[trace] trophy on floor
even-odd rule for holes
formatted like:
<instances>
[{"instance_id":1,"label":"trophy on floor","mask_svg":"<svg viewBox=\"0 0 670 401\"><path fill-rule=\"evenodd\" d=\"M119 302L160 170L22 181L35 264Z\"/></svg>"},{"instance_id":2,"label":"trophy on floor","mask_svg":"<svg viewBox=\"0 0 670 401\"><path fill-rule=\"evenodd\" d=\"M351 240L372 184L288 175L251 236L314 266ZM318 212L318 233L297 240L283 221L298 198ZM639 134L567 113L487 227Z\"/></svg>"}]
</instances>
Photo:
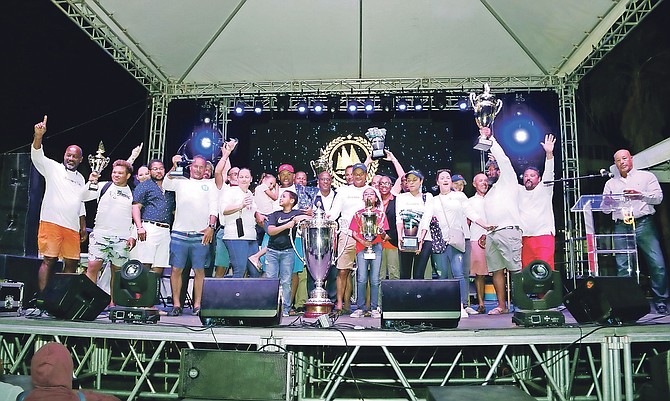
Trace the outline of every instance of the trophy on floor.
<instances>
[{"instance_id":1,"label":"trophy on floor","mask_svg":"<svg viewBox=\"0 0 670 401\"><path fill-rule=\"evenodd\" d=\"M373 209L373 204L369 200L366 204L366 210L361 215L361 236L367 241L372 242L379 233L379 228L377 220L378 216L377 214ZM364 252L364 260L374 260L376 256L372 246L368 246Z\"/></svg>"},{"instance_id":2,"label":"trophy on floor","mask_svg":"<svg viewBox=\"0 0 670 401\"><path fill-rule=\"evenodd\" d=\"M400 216L403 222L403 237L401 245L402 251L413 252L419 250L418 244L419 224L423 213L410 210L404 210L400 212Z\"/></svg>"},{"instance_id":3,"label":"trophy on floor","mask_svg":"<svg viewBox=\"0 0 670 401\"><path fill-rule=\"evenodd\" d=\"M371 156L372 160L382 159L382 158L386 157L386 153L384 149L385 143L386 129L380 129L376 127L372 127L374 128L369 128L365 135L371 141L372 151Z\"/></svg>"},{"instance_id":4,"label":"trophy on floor","mask_svg":"<svg viewBox=\"0 0 670 401\"><path fill-rule=\"evenodd\" d=\"M309 298L305 303L306 311L304 317L313 318L332 312L333 304L323 286L330 267L337 259L337 222L325 218L325 212L318 207L314 212L314 216L309 220L305 220L298 224L302 240L304 259L298 255L314 279L315 287L309 294ZM292 241L294 249L296 244Z\"/></svg>"},{"instance_id":5,"label":"trophy on floor","mask_svg":"<svg viewBox=\"0 0 670 401\"><path fill-rule=\"evenodd\" d=\"M484 92L478 95L473 92L470 93L469 97L474 111L475 119L478 128L486 127L490 127L493 123L503 104L502 100L496 99L495 95L491 94L489 85L485 82L484 87ZM483 152L487 151L491 148L492 142L489 138L480 136L477 143L475 144L474 149L479 150Z\"/></svg>"},{"instance_id":6,"label":"trophy on floor","mask_svg":"<svg viewBox=\"0 0 670 401\"><path fill-rule=\"evenodd\" d=\"M95 156L89 154L88 159L92 172L96 173L99 177L101 171L109 164L110 158L103 155L105 150L102 140L100 142ZM97 180L90 182L88 189L92 191L97 191L99 187Z\"/></svg>"}]
</instances>

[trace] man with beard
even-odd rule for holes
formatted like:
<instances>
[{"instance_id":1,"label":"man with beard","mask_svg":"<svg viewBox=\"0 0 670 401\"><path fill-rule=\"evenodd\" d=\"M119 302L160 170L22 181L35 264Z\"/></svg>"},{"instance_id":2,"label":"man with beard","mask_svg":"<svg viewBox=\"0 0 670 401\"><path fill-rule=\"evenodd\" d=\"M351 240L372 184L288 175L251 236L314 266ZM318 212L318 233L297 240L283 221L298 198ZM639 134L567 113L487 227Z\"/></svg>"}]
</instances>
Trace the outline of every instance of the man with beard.
<instances>
[{"instance_id":1,"label":"man with beard","mask_svg":"<svg viewBox=\"0 0 670 401\"><path fill-rule=\"evenodd\" d=\"M553 151L556 138L549 133L541 144L546 156L543 175L540 180L539 168L529 166L523 173L523 185L519 185L519 208L521 219L521 228L523 232L522 243L522 266L528 266L533 260L541 260L547 262L554 270L555 224L552 199L553 195L553 184L541 184L540 181L546 182L554 180L554 162Z\"/></svg>"},{"instance_id":2,"label":"man with beard","mask_svg":"<svg viewBox=\"0 0 670 401\"><path fill-rule=\"evenodd\" d=\"M156 158L149 162L150 179L140 183L133 192L133 203L132 212L133 222L136 228L138 240L136 246L131 252L131 257L140 261L148 268L161 275L164 268L169 266L169 258L170 228L173 218L173 214L175 205L174 192L163 190L163 182L165 175L164 163Z\"/></svg>"},{"instance_id":3,"label":"man with beard","mask_svg":"<svg viewBox=\"0 0 670 401\"><path fill-rule=\"evenodd\" d=\"M42 140L47 128L47 116L45 115L43 121L34 125L34 137L31 148L31 159L37 171L45 178L46 188L41 208L38 236L38 250L44 257L38 273L38 287L40 292L44 290L53 272L53 268L60 256L64 260L64 272L74 273L79 263L80 255L80 243L86 239L85 207L80 197L74 195L81 193L85 183L85 178L76 170L83 159L81 147L74 145L67 146L62 164L46 157L42 145Z\"/></svg>"},{"instance_id":4,"label":"man with beard","mask_svg":"<svg viewBox=\"0 0 670 401\"><path fill-rule=\"evenodd\" d=\"M486 256L488 271L493 274L493 284L495 289L498 305L488 312L489 315L505 314L509 312L505 290L505 268L511 273L520 271L522 267L521 262L522 233L520 228L521 220L519 209L519 199L518 180L511 161L493 135L491 129L483 126L480 130L480 135L492 139L491 152L499 168L497 178L495 172L489 175L489 179L495 180L484 199L486 222L497 227L486 235Z\"/></svg>"}]
</instances>

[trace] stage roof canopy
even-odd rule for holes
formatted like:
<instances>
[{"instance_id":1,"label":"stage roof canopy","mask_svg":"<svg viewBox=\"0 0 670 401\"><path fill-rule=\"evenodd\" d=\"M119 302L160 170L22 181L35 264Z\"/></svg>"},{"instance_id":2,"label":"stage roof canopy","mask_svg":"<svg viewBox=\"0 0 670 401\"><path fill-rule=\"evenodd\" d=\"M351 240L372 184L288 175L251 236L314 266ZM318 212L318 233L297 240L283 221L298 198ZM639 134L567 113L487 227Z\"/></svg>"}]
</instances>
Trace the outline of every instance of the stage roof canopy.
<instances>
[{"instance_id":1,"label":"stage roof canopy","mask_svg":"<svg viewBox=\"0 0 670 401\"><path fill-rule=\"evenodd\" d=\"M130 65L143 65L155 81L175 85L186 85L323 80L334 82L344 80L420 79L442 77L512 77L539 76L560 77L571 74L591 53L618 18L626 12L628 1L606 0L328 0L146 0L139 1L87 0L80 4L72 0L51 0L65 10L76 8L88 16L77 19L81 26L102 27L132 52Z\"/></svg>"}]
</instances>

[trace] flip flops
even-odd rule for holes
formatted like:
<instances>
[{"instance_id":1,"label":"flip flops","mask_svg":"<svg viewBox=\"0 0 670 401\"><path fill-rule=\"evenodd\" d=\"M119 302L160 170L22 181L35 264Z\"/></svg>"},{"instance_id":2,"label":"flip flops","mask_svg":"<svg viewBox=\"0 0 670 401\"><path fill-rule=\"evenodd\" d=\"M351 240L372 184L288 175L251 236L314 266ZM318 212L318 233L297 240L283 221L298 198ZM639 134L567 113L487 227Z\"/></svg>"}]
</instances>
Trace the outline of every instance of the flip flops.
<instances>
[{"instance_id":1,"label":"flip flops","mask_svg":"<svg viewBox=\"0 0 670 401\"><path fill-rule=\"evenodd\" d=\"M495 307L488 312L488 315L496 315L505 314L509 313L509 310L506 308L504 309L500 307Z\"/></svg>"}]
</instances>

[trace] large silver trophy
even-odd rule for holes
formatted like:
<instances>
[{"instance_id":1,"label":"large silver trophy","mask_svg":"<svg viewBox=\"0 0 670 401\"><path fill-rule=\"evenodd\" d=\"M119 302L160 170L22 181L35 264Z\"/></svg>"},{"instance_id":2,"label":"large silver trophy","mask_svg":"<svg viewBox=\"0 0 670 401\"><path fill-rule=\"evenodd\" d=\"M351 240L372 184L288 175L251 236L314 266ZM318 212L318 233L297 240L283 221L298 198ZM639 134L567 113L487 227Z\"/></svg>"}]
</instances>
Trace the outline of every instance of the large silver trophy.
<instances>
[{"instance_id":1,"label":"large silver trophy","mask_svg":"<svg viewBox=\"0 0 670 401\"><path fill-rule=\"evenodd\" d=\"M376 127L371 127L373 128L369 128L365 135L370 140L372 148L371 158L374 160L380 159L386 157L386 154L384 149L385 143L386 129L380 129Z\"/></svg>"},{"instance_id":2,"label":"large silver trophy","mask_svg":"<svg viewBox=\"0 0 670 401\"><path fill-rule=\"evenodd\" d=\"M478 95L473 92L470 93L470 101L474 110L475 120L478 128L486 127L490 127L493 123L503 104L502 100L496 99L495 95L491 94L489 84L485 82L484 87L484 92ZM484 136L480 136L477 142L473 148L484 152L489 150L492 145L492 141Z\"/></svg>"},{"instance_id":3,"label":"large silver trophy","mask_svg":"<svg viewBox=\"0 0 670 401\"><path fill-rule=\"evenodd\" d=\"M419 249L418 242L419 226L423 213L411 210L404 210L400 212L400 216L403 222L403 237L401 245L402 251L413 252Z\"/></svg>"},{"instance_id":4,"label":"large silver trophy","mask_svg":"<svg viewBox=\"0 0 670 401\"><path fill-rule=\"evenodd\" d=\"M109 164L110 158L104 156L105 149L102 141L100 141L95 157L89 153L88 157L88 161L91 167L92 172L97 173L99 177L101 171ZM88 189L92 191L97 191L99 186L97 181L91 182Z\"/></svg>"},{"instance_id":5,"label":"large silver trophy","mask_svg":"<svg viewBox=\"0 0 670 401\"><path fill-rule=\"evenodd\" d=\"M378 215L372 208L372 203L366 201L366 209L361 215L361 234L363 238L367 241L372 242L376 237L379 233L379 227L377 219ZM364 252L364 259L369 260L374 260L376 256L374 251L371 246L368 246Z\"/></svg>"},{"instance_id":6,"label":"large silver trophy","mask_svg":"<svg viewBox=\"0 0 670 401\"><path fill-rule=\"evenodd\" d=\"M310 293L309 299L305 303L306 311L304 317L313 318L332 312L333 303L329 298L327 292L323 287L324 281L327 276L330 267L337 259L337 225L335 221L326 219L323 209L317 208L314 213L314 217L309 220L305 220L300 223L299 228L302 240L304 259L301 257L302 262L306 265L315 282L315 288Z\"/></svg>"}]
</instances>

